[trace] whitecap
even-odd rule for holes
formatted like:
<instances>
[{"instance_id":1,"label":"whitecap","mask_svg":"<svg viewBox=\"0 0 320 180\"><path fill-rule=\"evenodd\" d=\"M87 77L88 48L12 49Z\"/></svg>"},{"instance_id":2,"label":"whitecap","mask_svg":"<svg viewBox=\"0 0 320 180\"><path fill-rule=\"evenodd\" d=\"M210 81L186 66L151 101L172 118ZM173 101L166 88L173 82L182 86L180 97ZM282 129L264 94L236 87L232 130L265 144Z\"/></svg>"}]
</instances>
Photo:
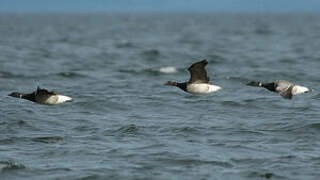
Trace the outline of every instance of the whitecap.
<instances>
[{"instance_id":1,"label":"whitecap","mask_svg":"<svg viewBox=\"0 0 320 180\"><path fill-rule=\"evenodd\" d=\"M161 67L159 70L160 73L167 73L165 74L177 73L178 72L176 68L171 66L167 66L169 67Z\"/></svg>"}]
</instances>

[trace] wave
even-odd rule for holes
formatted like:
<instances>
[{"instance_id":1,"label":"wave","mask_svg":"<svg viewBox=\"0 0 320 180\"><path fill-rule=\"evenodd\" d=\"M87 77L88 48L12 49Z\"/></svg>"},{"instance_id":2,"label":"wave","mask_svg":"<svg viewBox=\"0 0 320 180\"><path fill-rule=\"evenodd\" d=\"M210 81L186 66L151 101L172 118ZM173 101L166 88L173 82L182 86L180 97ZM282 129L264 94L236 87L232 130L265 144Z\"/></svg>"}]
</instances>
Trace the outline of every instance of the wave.
<instances>
[{"instance_id":1,"label":"wave","mask_svg":"<svg viewBox=\"0 0 320 180\"><path fill-rule=\"evenodd\" d=\"M310 132L312 131L319 132L320 128L320 123L312 123L301 127L297 127L292 130L296 131L301 131Z\"/></svg>"},{"instance_id":2,"label":"wave","mask_svg":"<svg viewBox=\"0 0 320 180\"><path fill-rule=\"evenodd\" d=\"M161 129L160 132L161 133L168 132L166 133L171 132L177 134L199 134L206 128L200 127L192 127L184 126L182 127L174 127Z\"/></svg>"},{"instance_id":3,"label":"wave","mask_svg":"<svg viewBox=\"0 0 320 180\"><path fill-rule=\"evenodd\" d=\"M249 178L261 178L270 179L274 177L276 175L273 173L268 173L270 172L266 173L256 172L251 172L246 176Z\"/></svg>"},{"instance_id":4,"label":"wave","mask_svg":"<svg viewBox=\"0 0 320 180\"><path fill-rule=\"evenodd\" d=\"M0 77L8 79L11 78L26 78L29 77L21 74L16 74L11 72L1 71L0 73Z\"/></svg>"},{"instance_id":5,"label":"wave","mask_svg":"<svg viewBox=\"0 0 320 180\"><path fill-rule=\"evenodd\" d=\"M84 75L79 73L73 72L62 72L55 74L56 75L67 78L79 78L88 77Z\"/></svg>"},{"instance_id":6,"label":"wave","mask_svg":"<svg viewBox=\"0 0 320 180\"><path fill-rule=\"evenodd\" d=\"M34 74L30 75L26 74L17 74L12 72L0 71L0 77L8 79L33 79L44 78L56 76L67 78L81 78L86 77L88 76L79 73L73 72L66 72L52 73L46 74L48 73L38 74Z\"/></svg>"},{"instance_id":7,"label":"wave","mask_svg":"<svg viewBox=\"0 0 320 180\"><path fill-rule=\"evenodd\" d=\"M124 73L126 73L136 75L144 74L148 75L157 76L167 74L175 74L181 72L181 70L176 68L172 66L165 66L163 67L155 68L137 69L120 69L119 72Z\"/></svg>"},{"instance_id":8,"label":"wave","mask_svg":"<svg viewBox=\"0 0 320 180\"><path fill-rule=\"evenodd\" d=\"M160 51L156 49L152 49L150 50L146 50L142 52L142 55L150 58L155 58L159 56L160 55Z\"/></svg>"},{"instance_id":9,"label":"wave","mask_svg":"<svg viewBox=\"0 0 320 180\"><path fill-rule=\"evenodd\" d=\"M33 141L43 143L56 143L62 141L63 141L63 137L59 136L46 136L42 137L38 137L32 138Z\"/></svg>"},{"instance_id":10,"label":"wave","mask_svg":"<svg viewBox=\"0 0 320 180\"><path fill-rule=\"evenodd\" d=\"M115 45L113 46L120 49L123 48L134 48L137 46L135 44L129 41L123 40L119 41L118 41L112 45Z\"/></svg>"},{"instance_id":11,"label":"wave","mask_svg":"<svg viewBox=\"0 0 320 180\"><path fill-rule=\"evenodd\" d=\"M182 155L178 153L174 153L165 151L166 152L154 153L145 155L148 156L154 160L155 160L158 162L162 162L167 164L184 165L182 166L195 165L199 166L202 165L209 165L222 167L231 168L234 166L231 163L223 161L213 160L198 159L192 158L184 158L184 155Z\"/></svg>"},{"instance_id":12,"label":"wave","mask_svg":"<svg viewBox=\"0 0 320 180\"><path fill-rule=\"evenodd\" d=\"M6 171L9 170L22 169L26 167L22 164L14 161L0 161L0 172Z\"/></svg>"},{"instance_id":13,"label":"wave","mask_svg":"<svg viewBox=\"0 0 320 180\"><path fill-rule=\"evenodd\" d=\"M140 128L134 124L129 124L131 125L126 125L121 127L115 131L115 132L123 134L130 134L134 135L139 133Z\"/></svg>"},{"instance_id":14,"label":"wave","mask_svg":"<svg viewBox=\"0 0 320 180\"><path fill-rule=\"evenodd\" d=\"M158 69L157 68L158 72L162 73L167 74L177 73L178 71L175 67L170 66L166 67L162 67Z\"/></svg>"}]
</instances>

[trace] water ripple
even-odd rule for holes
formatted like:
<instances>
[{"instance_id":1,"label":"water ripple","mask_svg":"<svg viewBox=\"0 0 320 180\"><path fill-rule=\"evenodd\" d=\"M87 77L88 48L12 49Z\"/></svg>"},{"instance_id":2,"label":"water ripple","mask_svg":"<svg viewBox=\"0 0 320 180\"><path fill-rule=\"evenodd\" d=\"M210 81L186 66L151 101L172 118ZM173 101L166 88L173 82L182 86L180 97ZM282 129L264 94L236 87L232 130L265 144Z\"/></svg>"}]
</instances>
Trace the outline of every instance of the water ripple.
<instances>
[{"instance_id":1,"label":"water ripple","mask_svg":"<svg viewBox=\"0 0 320 180\"><path fill-rule=\"evenodd\" d=\"M0 173L6 171L14 170L18 169L22 169L26 167L22 164L18 162L14 161L0 161Z\"/></svg>"},{"instance_id":2,"label":"water ripple","mask_svg":"<svg viewBox=\"0 0 320 180\"><path fill-rule=\"evenodd\" d=\"M43 143L55 143L63 141L63 137L59 136L44 136L42 137L38 137L32 138L33 141Z\"/></svg>"}]
</instances>

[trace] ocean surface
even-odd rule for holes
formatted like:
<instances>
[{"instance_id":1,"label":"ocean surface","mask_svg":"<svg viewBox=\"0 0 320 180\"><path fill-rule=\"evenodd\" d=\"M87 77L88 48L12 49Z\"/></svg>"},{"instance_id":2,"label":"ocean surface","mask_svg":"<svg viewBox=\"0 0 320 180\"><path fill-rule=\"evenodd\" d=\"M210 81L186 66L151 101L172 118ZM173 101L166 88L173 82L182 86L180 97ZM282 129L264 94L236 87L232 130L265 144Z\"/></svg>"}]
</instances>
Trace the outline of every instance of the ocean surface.
<instances>
[{"instance_id":1,"label":"ocean surface","mask_svg":"<svg viewBox=\"0 0 320 180\"><path fill-rule=\"evenodd\" d=\"M0 14L0 180L26 179L39 180L103 180L107 179L206 180L246 180L251 179L316 180L320 178L320 41L320 14L263 14L259 13L245 14L164 14L135 13L131 14ZM169 80L183 82L189 80L188 68L192 63L206 58L210 62L206 67L212 83L221 86L223 90L204 96L190 95L177 88L162 85ZM265 89L246 86L247 81L258 80L267 82L280 79L287 80L312 88L312 92L286 100L280 96ZM40 105L29 101L6 96L12 92L16 91L29 93L35 90L37 86L73 97L73 102L52 106Z\"/></svg>"}]
</instances>

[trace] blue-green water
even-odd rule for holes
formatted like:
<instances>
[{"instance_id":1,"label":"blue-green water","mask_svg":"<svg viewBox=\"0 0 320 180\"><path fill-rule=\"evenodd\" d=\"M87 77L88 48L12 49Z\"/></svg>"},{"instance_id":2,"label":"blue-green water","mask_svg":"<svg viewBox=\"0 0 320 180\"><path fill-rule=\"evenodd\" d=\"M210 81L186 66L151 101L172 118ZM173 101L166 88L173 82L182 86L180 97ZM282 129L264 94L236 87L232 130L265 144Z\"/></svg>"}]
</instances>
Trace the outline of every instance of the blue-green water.
<instances>
[{"instance_id":1,"label":"blue-green water","mask_svg":"<svg viewBox=\"0 0 320 180\"><path fill-rule=\"evenodd\" d=\"M93 14L89 15L45 14L1 14L0 20L0 179L73 179L77 180L102 179L219 179L223 180L234 179L320 179L320 95L318 90L320 86L320 23L318 14L283 14L279 15L263 14ZM205 96L190 95L176 88L162 85L169 80L185 81L189 79L187 69L192 63L205 58L209 61L207 69L213 83L222 87L221 91ZM313 92L295 97L290 101L264 89L245 86L248 81L255 80L271 81L282 79L313 88ZM45 106L7 96L12 91L31 92L38 86L73 97L73 102L55 106ZM164 67L174 67L178 72L166 73L159 70Z\"/></svg>"}]
</instances>

